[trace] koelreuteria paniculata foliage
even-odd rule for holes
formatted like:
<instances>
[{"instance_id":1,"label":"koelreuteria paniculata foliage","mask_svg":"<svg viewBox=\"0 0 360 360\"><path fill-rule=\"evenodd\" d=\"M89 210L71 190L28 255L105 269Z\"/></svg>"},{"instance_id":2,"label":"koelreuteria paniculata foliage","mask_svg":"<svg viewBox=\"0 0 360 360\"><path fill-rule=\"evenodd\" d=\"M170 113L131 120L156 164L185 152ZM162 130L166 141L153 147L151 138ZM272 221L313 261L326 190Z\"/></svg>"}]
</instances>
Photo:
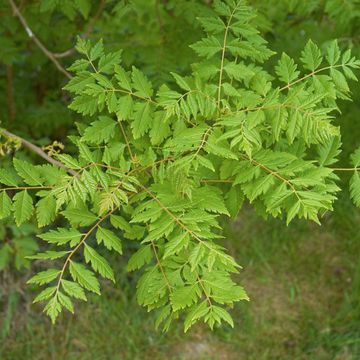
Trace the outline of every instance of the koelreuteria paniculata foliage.
<instances>
[{"instance_id":1,"label":"koelreuteria paniculata foliage","mask_svg":"<svg viewBox=\"0 0 360 360\"><path fill-rule=\"evenodd\" d=\"M221 245L222 237L219 216L236 216L246 199L262 214L286 218L287 224L296 217L315 221L332 208L339 189L333 165L341 151L340 128L333 121L339 113L337 100L350 100L349 80L357 80L353 70L360 66L349 50L341 51L335 40L323 52L310 39L302 53L300 65L285 53L281 54L272 72L266 71L263 64L274 55L256 27L256 12L242 0L214 1L215 16L198 18L207 36L191 46L199 58L188 75L172 73L173 81L156 89L140 69L123 67L121 51L105 53L102 40L93 45L88 40L78 39L77 50L82 56L68 69L75 75L64 88L74 96L70 108L79 114L94 117L90 127L79 126L79 135L69 137L79 151L77 156L60 153L55 156L69 171L50 165L37 166L14 157L12 169L0 169L0 218L13 217L18 225L28 221L35 211L38 226L47 228L39 237L48 244L49 249L30 258L54 260L52 267L38 273L27 282L44 287L34 301L46 301L45 311L54 322L64 307L72 313L74 299L85 300L88 291L100 294L100 285L97 275L115 282L114 272L98 247L120 254L124 252L122 238L133 240L137 249L128 260L127 270L141 272L136 291L139 305L158 312L156 325L168 329L174 319L184 317L185 330L201 319L211 327L224 321L234 326L228 310L236 302L249 299L246 292L232 277L241 268ZM351 195L356 205L360 205L360 179L356 168L360 165L360 151L353 155L354 175L351 181ZM65 217L69 226L47 229L59 216Z\"/></svg>"}]
</instances>

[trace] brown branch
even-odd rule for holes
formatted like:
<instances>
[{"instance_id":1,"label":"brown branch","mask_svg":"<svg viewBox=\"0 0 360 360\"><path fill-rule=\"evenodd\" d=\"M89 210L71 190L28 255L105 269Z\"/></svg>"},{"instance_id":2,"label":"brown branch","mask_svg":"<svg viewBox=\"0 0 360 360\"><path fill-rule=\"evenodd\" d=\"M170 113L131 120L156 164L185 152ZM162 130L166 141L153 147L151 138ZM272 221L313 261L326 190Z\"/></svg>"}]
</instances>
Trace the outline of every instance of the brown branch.
<instances>
[{"instance_id":1,"label":"brown branch","mask_svg":"<svg viewBox=\"0 0 360 360\"><path fill-rule=\"evenodd\" d=\"M21 23L28 35L45 55L47 57L52 61L58 70L64 74L67 78L71 79L72 77L70 73L68 73L58 61L55 57L53 53L46 48L33 32L29 26L26 20L18 8L13 0L8 0L10 4L13 11L14 15L18 17Z\"/></svg>"},{"instance_id":2,"label":"brown branch","mask_svg":"<svg viewBox=\"0 0 360 360\"><path fill-rule=\"evenodd\" d=\"M65 51L60 53L56 53L54 52L52 53L55 58L62 58L70 56L74 54L75 52L75 48L70 48L72 49L69 49Z\"/></svg>"},{"instance_id":3,"label":"brown branch","mask_svg":"<svg viewBox=\"0 0 360 360\"><path fill-rule=\"evenodd\" d=\"M104 9L106 1L105 0L101 0L98 8L94 16L89 23L88 27L83 37L84 38L89 38L93 31L95 26L95 24L101 15ZM75 48L71 48L61 53L53 53L54 58L63 58L71 55L75 53Z\"/></svg>"},{"instance_id":4,"label":"brown branch","mask_svg":"<svg viewBox=\"0 0 360 360\"><path fill-rule=\"evenodd\" d=\"M46 154L42 149L28 141L8 131L3 129L0 129L0 134L2 134L9 138L12 138L17 140L20 141L23 146L34 152L51 164L52 164L65 170L70 174L74 176L77 176L77 174L74 170L70 169L64 165L64 164L57 160Z\"/></svg>"}]
</instances>

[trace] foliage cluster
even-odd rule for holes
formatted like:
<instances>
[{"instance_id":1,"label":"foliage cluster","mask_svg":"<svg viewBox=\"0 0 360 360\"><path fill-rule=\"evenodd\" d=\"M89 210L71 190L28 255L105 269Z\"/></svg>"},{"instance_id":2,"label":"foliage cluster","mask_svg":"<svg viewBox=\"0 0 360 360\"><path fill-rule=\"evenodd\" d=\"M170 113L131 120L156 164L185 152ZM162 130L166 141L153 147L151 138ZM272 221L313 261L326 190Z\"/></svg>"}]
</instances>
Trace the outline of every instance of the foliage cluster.
<instances>
[{"instance_id":1,"label":"foliage cluster","mask_svg":"<svg viewBox=\"0 0 360 360\"><path fill-rule=\"evenodd\" d=\"M175 70L172 45L162 47L162 53L154 56L168 62L157 75L155 60L147 59L148 50L142 49L139 62L145 69L130 64L136 51L129 55L115 48L105 52L102 40L92 43L84 36L78 38L76 49L81 56L65 70L52 53L44 53L70 79L63 89L72 95L69 109L89 120L78 124L78 134L69 135L71 152L64 152L61 145L48 147L50 164L40 165L17 155L0 170L0 217L19 226L31 224L34 213L38 228L46 228L38 237L44 241L45 251L26 257L35 260L41 260L48 268L37 273L27 283L45 286L34 301L46 301L45 311L54 322L63 308L74 312L73 299L86 300L86 290L100 295L100 284L95 274L114 282L115 275L106 257L109 250L121 255L127 246L137 249L128 260L127 271L141 270L137 291L138 304L159 312L156 325L168 329L172 321L184 314L185 331L201 319L211 327L224 321L234 325L228 310L236 302L248 299L245 290L233 280L240 267L221 245L220 215L236 217L244 202L248 200L262 215L284 218L288 224L296 217L320 222L319 218L332 209L340 188L336 171L352 171L350 190L354 204L360 206L359 149L351 158L353 168L334 168L341 151L341 132L335 120L340 113L339 101L352 99L348 82L357 80L354 72L360 65L349 49L342 49L335 39L321 49L310 39L296 61L284 52L277 58L259 31L265 24L243 0L214 1L212 10L199 3L204 15L198 19L204 32L204 36L190 47L197 56L190 67L188 59ZM76 1L60 7L73 25L77 10L85 19L91 10L90 1ZM4 152L10 151L23 140L3 131L7 143L3 144ZM41 10L50 15L59 5L57 1L42 1ZM127 14L131 9L121 1L112 11ZM6 244L1 248L1 258L8 258L13 248ZM174 3L169 18L187 2ZM146 18L146 13L135 7L135 16ZM179 21L192 23L192 16L182 15ZM24 20L17 7L10 1L19 19ZM325 10L332 14L330 4Z\"/></svg>"}]
</instances>

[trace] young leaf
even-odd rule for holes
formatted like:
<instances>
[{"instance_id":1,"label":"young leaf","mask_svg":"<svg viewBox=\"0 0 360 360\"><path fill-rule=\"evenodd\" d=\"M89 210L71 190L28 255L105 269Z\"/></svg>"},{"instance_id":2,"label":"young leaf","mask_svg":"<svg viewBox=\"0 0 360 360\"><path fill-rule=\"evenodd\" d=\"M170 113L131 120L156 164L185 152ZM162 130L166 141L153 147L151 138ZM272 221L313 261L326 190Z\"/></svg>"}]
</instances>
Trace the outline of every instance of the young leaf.
<instances>
[{"instance_id":1,"label":"young leaf","mask_svg":"<svg viewBox=\"0 0 360 360\"><path fill-rule=\"evenodd\" d=\"M31 197L26 190L17 193L13 198L13 208L15 219L15 221L18 226L29 220L32 215L33 211L33 201Z\"/></svg>"},{"instance_id":2,"label":"young leaf","mask_svg":"<svg viewBox=\"0 0 360 360\"><path fill-rule=\"evenodd\" d=\"M306 45L301 55L301 60L303 63L305 68L314 71L321 65L323 59L321 53L320 49L317 47L318 46L311 41L313 40L309 40Z\"/></svg>"},{"instance_id":3,"label":"young leaf","mask_svg":"<svg viewBox=\"0 0 360 360\"><path fill-rule=\"evenodd\" d=\"M20 181L20 179L14 171L9 169L0 169L0 183L8 186L17 187Z\"/></svg>"},{"instance_id":4,"label":"young leaf","mask_svg":"<svg viewBox=\"0 0 360 360\"><path fill-rule=\"evenodd\" d=\"M114 131L116 124L114 120L106 116L100 116L98 120L91 123L91 126L87 127L82 138L84 141L95 144L100 144L103 142L108 142L114 135Z\"/></svg>"},{"instance_id":5,"label":"young leaf","mask_svg":"<svg viewBox=\"0 0 360 360\"><path fill-rule=\"evenodd\" d=\"M105 278L109 279L115 282L114 273L107 261L106 259L99 254L92 248L88 245L86 243L84 250L84 254L86 262L88 263L90 262L93 269L98 272Z\"/></svg>"},{"instance_id":6,"label":"young leaf","mask_svg":"<svg viewBox=\"0 0 360 360\"><path fill-rule=\"evenodd\" d=\"M38 237L45 241L46 241L51 244L62 245L63 245L69 242L71 246L74 246L80 242L82 235L78 230L74 229L59 228L55 230L50 230L49 232L38 235Z\"/></svg>"},{"instance_id":7,"label":"young leaf","mask_svg":"<svg viewBox=\"0 0 360 360\"><path fill-rule=\"evenodd\" d=\"M70 298L59 291L58 294L58 299L61 305L65 307L66 309L72 313L74 313L74 310L72 302Z\"/></svg>"},{"instance_id":8,"label":"young leaf","mask_svg":"<svg viewBox=\"0 0 360 360\"><path fill-rule=\"evenodd\" d=\"M40 172L38 168L31 164L22 160L15 158L13 160L14 167L19 176L23 179L26 184L34 186L38 185L42 185L43 180L42 180Z\"/></svg>"},{"instance_id":9,"label":"young leaf","mask_svg":"<svg viewBox=\"0 0 360 360\"><path fill-rule=\"evenodd\" d=\"M97 216L88 210L84 208L78 209L80 208L69 208L71 209L64 210L62 213L67 220L72 224L82 226L87 226L92 224L97 220L98 220Z\"/></svg>"},{"instance_id":10,"label":"young leaf","mask_svg":"<svg viewBox=\"0 0 360 360\"><path fill-rule=\"evenodd\" d=\"M62 307L59 301L57 296L54 296L47 304L44 309L44 312L50 317L53 324L55 323L56 319L60 313L62 309Z\"/></svg>"},{"instance_id":11,"label":"young leaf","mask_svg":"<svg viewBox=\"0 0 360 360\"><path fill-rule=\"evenodd\" d=\"M135 93L137 95L144 98L151 98L153 93L152 86L150 82L142 72L135 67L133 65L132 72L132 87L136 90Z\"/></svg>"},{"instance_id":12,"label":"young leaf","mask_svg":"<svg viewBox=\"0 0 360 360\"><path fill-rule=\"evenodd\" d=\"M12 202L9 196L7 195L6 191L1 191L0 194L0 219L3 219L7 217L11 214Z\"/></svg>"},{"instance_id":13,"label":"young leaf","mask_svg":"<svg viewBox=\"0 0 360 360\"><path fill-rule=\"evenodd\" d=\"M288 84L292 82L297 79L300 73L297 69L297 65L295 64L294 60L289 57L286 53L283 53L280 60L279 60L278 64L275 68L276 72L280 79L282 81Z\"/></svg>"},{"instance_id":14,"label":"young leaf","mask_svg":"<svg viewBox=\"0 0 360 360\"><path fill-rule=\"evenodd\" d=\"M52 260L60 258L68 254L70 252L68 251L51 251L49 250L43 253L39 253L35 255L27 256L28 259L47 259Z\"/></svg>"},{"instance_id":15,"label":"young leaf","mask_svg":"<svg viewBox=\"0 0 360 360\"><path fill-rule=\"evenodd\" d=\"M79 263L77 263L71 260L70 263L69 270L72 277L72 278L82 286L88 290L100 295L100 285L94 274L91 270L89 270L83 265Z\"/></svg>"},{"instance_id":16,"label":"young leaf","mask_svg":"<svg viewBox=\"0 0 360 360\"><path fill-rule=\"evenodd\" d=\"M46 300L52 296L55 292L57 288L56 286L51 286L53 287L49 287L43 290L37 295L33 301L33 303L35 303Z\"/></svg>"},{"instance_id":17,"label":"young leaf","mask_svg":"<svg viewBox=\"0 0 360 360\"><path fill-rule=\"evenodd\" d=\"M135 252L130 258L127 265L127 271L131 272L132 271L139 269L146 264L150 262L153 256L153 251L152 253L151 245L144 245L146 246L141 246L140 249Z\"/></svg>"},{"instance_id":18,"label":"young leaf","mask_svg":"<svg viewBox=\"0 0 360 360\"><path fill-rule=\"evenodd\" d=\"M51 195L48 195L43 198L37 202L36 207L36 215L38 223L38 226L41 227L48 225L55 219L56 215L56 202L55 198Z\"/></svg>"},{"instance_id":19,"label":"young leaf","mask_svg":"<svg viewBox=\"0 0 360 360\"><path fill-rule=\"evenodd\" d=\"M68 280L62 279L61 282L61 284L64 290L68 295L81 300L87 301L87 299L84 291L83 288L76 283Z\"/></svg>"},{"instance_id":20,"label":"young leaf","mask_svg":"<svg viewBox=\"0 0 360 360\"><path fill-rule=\"evenodd\" d=\"M105 247L110 250L114 249L114 250L120 254L122 254L122 246L121 241L113 232L109 230L99 226L96 233L96 237L98 244L104 243Z\"/></svg>"},{"instance_id":21,"label":"young leaf","mask_svg":"<svg viewBox=\"0 0 360 360\"><path fill-rule=\"evenodd\" d=\"M41 285L46 284L52 281L58 277L59 274L60 276L61 270L55 269L49 269L38 273L27 281L27 284L36 284Z\"/></svg>"}]
</instances>

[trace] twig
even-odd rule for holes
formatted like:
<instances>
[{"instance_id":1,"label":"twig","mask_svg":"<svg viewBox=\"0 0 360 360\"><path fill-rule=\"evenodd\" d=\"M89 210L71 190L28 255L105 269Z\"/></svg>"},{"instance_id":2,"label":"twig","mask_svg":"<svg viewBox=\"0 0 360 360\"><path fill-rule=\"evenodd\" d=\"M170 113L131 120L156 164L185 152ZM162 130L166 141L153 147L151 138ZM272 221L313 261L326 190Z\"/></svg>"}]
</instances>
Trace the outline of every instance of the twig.
<instances>
[{"instance_id":1,"label":"twig","mask_svg":"<svg viewBox=\"0 0 360 360\"><path fill-rule=\"evenodd\" d=\"M230 25L235 14L238 8L240 3L238 3L235 7L230 15L227 23L226 26L223 39L223 44L221 58L220 71L219 75L218 94L217 101L218 107L220 104L221 97L222 81L224 66L225 55L227 46L227 39L230 26Z\"/></svg>"},{"instance_id":2,"label":"twig","mask_svg":"<svg viewBox=\"0 0 360 360\"><path fill-rule=\"evenodd\" d=\"M63 73L67 78L71 79L72 77L63 67L58 61L55 57L53 53L46 48L33 32L29 26L26 20L18 8L13 0L8 0L10 4L13 11L14 15L18 17L21 23L28 35L35 43L45 55L46 56L52 61L59 71Z\"/></svg>"},{"instance_id":3,"label":"twig","mask_svg":"<svg viewBox=\"0 0 360 360\"><path fill-rule=\"evenodd\" d=\"M81 246L86 244L86 242L87 238L91 235L94 230L98 228L100 224L110 216L115 210L115 209L105 215L94 224L84 235L82 239L74 249L72 249L65 261L61 271L60 274L58 282L56 288L56 294L53 296L57 296L63 276L68 264L70 263L72 257Z\"/></svg>"},{"instance_id":4,"label":"twig","mask_svg":"<svg viewBox=\"0 0 360 360\"><path fill-rule=\"evenodd\" d=\"M2 134L10 138L16 139L21 142L22 145L27 148L34 152L44 159L48 162L65 170L70 174L77 177L77 173L73 170L67 167L62 163L46 154L42 149L28 141L4 129L0 129L0 134Z\"/></svg>"},{"instance_id":5,"label":"twig","mask_svg":"<svg viewBox=\"0 0 360 360\"><path fill-rule=\"evenodd\" d=\"M54 52L52 53L55 58L62 58L67 57L75 53L75 48L70 48L72 49L69 49L63 52L59 53L54 53Z\"/></svg>"},{"instance_id":6,"label":"twig","mask_svg":"<svg viewBox=\"0 0 360 360\"><path fill-rule=\"evenodd\" d=\"M334 68L342 67L343 65L344 64L339 64L337 65L332 65L328 66L315 70L308 74L307 74L301 78L298 79L286 85L279 89L279 91L282 91L288 89L294 85L315 75L319 73L320 72Z\"/></svg>"},{"instance_id":7,"label":"twig","mask_svg":"<svg viewBox=\"0 0 360 360\"><path fill-rule=\"evenodd\" d=\"M98 8L94 16L89 23L87 30L83 36L83 38L89 38L94 29L95 24L99 18L102 13L105 6L106 1L105 0L101 0ZM71 55L75 53L75 48L71 48L61 53L52 53L55 58L63 58Z\"/></svg>"}]
</instances>

